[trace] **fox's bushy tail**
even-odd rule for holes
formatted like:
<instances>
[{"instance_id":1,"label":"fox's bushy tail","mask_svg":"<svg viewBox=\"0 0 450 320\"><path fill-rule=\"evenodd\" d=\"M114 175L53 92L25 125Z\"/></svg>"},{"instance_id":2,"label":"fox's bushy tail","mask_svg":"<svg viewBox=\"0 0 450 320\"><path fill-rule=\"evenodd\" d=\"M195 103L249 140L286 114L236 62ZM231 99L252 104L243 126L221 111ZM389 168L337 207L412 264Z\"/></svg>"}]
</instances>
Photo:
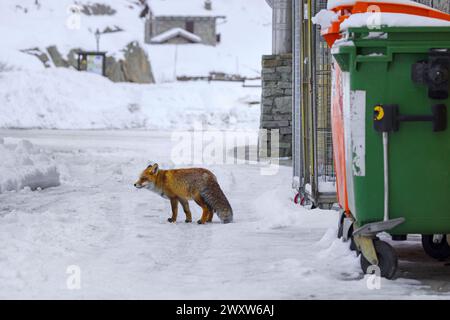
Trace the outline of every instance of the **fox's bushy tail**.
<instances>
[{"instance_id":1,"label":"fox's bushy tail","mask_svg":"<svg viewBox=\"0 0 450 320\"><path fill-rule=\"evenodd\" d=\"M233 212L229 202L219 185L215 180L209 187L204 189L201 193L202 198L208 206L211 211L215 212L223 223L229 223L233 222Z\"/></svg>"}]
</instances>

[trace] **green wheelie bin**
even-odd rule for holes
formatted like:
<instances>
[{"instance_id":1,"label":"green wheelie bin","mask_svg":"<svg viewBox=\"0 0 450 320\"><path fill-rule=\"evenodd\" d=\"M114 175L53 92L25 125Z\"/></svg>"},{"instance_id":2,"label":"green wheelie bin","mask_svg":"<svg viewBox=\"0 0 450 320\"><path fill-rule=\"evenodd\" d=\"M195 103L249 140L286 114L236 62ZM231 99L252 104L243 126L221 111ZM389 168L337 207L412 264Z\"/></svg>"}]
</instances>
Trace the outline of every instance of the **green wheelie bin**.
<instances>
[{"instance_id":1,"label":"green wheelie bin","mask_svg":"<svg viewBox=\"0 0 450 320\"><path fill-rule=\"evenodd\" d=\"M405 240L408 234L421 234L423 246L427 254L439 260L450 257L449 235L450 231L450 131L448 127L450 100L450 27L381 27L375 31L362 27L348 29L345 37L333 46L332 54L342 71L343 111L343 121L345 141L346 185L348 192L348 204L354 224L353 239L361 253L361 266L364 272L372 265L379 265L382 277L393 278L397 268L397 255L391 246L377 237L380 232L387 232L395 240Z\"/></svg>"}]
</instances>

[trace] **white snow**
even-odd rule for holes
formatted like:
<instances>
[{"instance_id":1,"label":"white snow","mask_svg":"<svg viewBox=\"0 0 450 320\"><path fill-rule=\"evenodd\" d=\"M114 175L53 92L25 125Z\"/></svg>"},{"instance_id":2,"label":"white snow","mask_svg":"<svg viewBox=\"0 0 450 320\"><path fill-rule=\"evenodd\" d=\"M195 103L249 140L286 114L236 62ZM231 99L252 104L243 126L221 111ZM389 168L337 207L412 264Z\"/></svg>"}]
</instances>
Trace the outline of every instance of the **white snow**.
<instances>
[{"instance_id":1,"label":"white snow","mask_svg":"<svg viewBox=\"0 0 450 320\"><path fill-rule=\"evenodd\" d=\"M152 43L162 43L176 37L180 36L185 38L189 40L194 43L198 43L202 41L202 39L198 36L192 33L180 28L173 28L154 37L151 40Z\"/></svg>"},{"instance_id":2,"label":"white snow","mask_svg":"<svg viewBox=\"0 0 450 320\"><path fill-rule=\"evenodd\" d=\"M206 0L188 0L190 1L182 0L151 0L149 3L151 9L154 15L159 16L216 16L223 15L224 12L220 6L218 8L215 4L221 1L219 0L212 0L212 10L206 10L204 5Z\"/></svg>"},{"instance_id":3,"label":"white snow","mask_svg":"<svg viewBox=\"0 0 450 320\"><path fill-rule=\"evenodd\" d=\"M420 247L420 239L415 238L396 246L401 257L399 278L393 281L382 280L380 290L370 290L360 270L359 259L349 248L349 244L336 239L337 211L308 210L293 203L293 192L290 187L291 167L282 167L274 176L262 176L258 165L245 164L208 166L216 175L234 210L236 223L222 225L215 216L213 224L201 226L182 222L183 212L179 212L180 222L171 225L166 221L170 212L169 202L150 192L135 189L132 185L141 171L149 161L157 161L164 169L170 161L171 141L169 132L119 131L53 131L1 130L0 134L11 144L24 138L51 153L61 172L61 186L37 192L16 192L0 194L0 298L115 299L285 299L449 299L447 267L426 258ZM66 286L73 274L71 270L80 270L80 290ZM201 216L201 210L192 202L191 207L195 220Z\"/></svg>"},{"instance_id":4,"label":"white snow","mask_svg":"<svg viewBox=\"0 0 450 320\"><path fill-rule=\"evenodd\" d=\"M260 109L259 103L261 88L244 88L242 83L204 82L181 82L152 85L116 84L103 77L97 75L60 68L38 71L18 71L4 72L0 74L0 102L1 108L0 127L13 128L90 129L118 129L131 128L154 129L191 129L197 124L218 129L229 129L237 127L258 128Z\"/></svg>"},{"instance_id":5,"label":"white snow","mask_svg":"<svg viewBox=\"0 0 450 320\"><path fill-rule=\"evenodd\" d=\"M338 14L333 11L329 10L321 9L312 19L312 23L320 25L321 29L324 30L330 27L332 23L338 19Z\"/></svg>"},{"instance_id":6,"label":"white snow","mask_svg":"<svg viewBox=\"0 0 450 320\"><path fill-rule=\"evenodd\" d=\"M18 191L25 188L32 190L41 189L58 186L60 183L58 170L50 155L27 140L20 140L15 144L5 143L4 139L0 137L0 153L1 157L0 174L0 194L10 191Z\"/></svg>"},{"instance_id":7,"label":"white snow","mask_svg":"<svg viewBox=\"0 0 450 320\"><path fill-rule=\"evenodd\" d=\"M23 53L19 51L2 47L0 51L0 63L6 65L8 70L34 70L34 71L38 70L42 70L46 67L35 57L31 55Z\"/></svg>"},{"instance_id":8,"label":"white snow","mask_svg":"<svg viewBox=\"0 0 450 320\"><path fill-rule=\"evenodd\" d=\"M324 193L331 193L336 192L336 184L334 181L330 181L325 178L327 177L319 177L318 186L318 191ZM305 186L305 191L307 191L309 193L313 192L312 191L311 184L307 183Z\"/></svg>"},{"instance_id":9,"label":"white snow","mask_svg":"<svg viewBox=\"0 0 450 320\"><path fill-rule=\"evenodd\" d=\"M144 45L144 19L138 18L142 8L137 1L121 0L109 0L105 3L117 12L111 16L88 16L80 13L75 4L79 5L96 2L83 0L52 0L40 1L40 7L36 7L33 0L1 0L0 5L0 37L2 41L2 50L0 50L0 63L6 58L8 63L18 64L22 69L36 69L40 62L35 56L26 57L20 50L39 47L44 53L48 46L55 45L64 56L72 49L77 48L90 51L95 50L96 42L94 34L97 29L101 31L108 27L112 28L119 27L124 31L104 34L100 37L100 49L117 58L123 57L123 50L128 43L136 41L146 50L152 65L153 71L157 82L175 81L176 76L207 76L211 71L245 75L252 77L260 75L260 67L261 55L271 53L271 10L264 0L214 0L212 14L217 12L226 16L226 20L218 19L217 32L221 34L221 42L215 47L196 44L174 45ZM185 12L185 14L204 10L202 1L168 0L159 0L150 3L160 3L159 8L164 12Z\"/></svg>"}]
</instances>

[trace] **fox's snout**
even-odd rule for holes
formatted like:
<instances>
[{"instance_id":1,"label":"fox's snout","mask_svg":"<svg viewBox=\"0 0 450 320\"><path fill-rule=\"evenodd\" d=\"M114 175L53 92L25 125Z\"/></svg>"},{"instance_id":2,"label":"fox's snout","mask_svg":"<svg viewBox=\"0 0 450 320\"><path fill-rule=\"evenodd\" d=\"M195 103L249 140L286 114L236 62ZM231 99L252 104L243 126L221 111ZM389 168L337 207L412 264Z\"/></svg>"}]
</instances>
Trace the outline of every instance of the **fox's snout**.
<instances>
[{"instance_id":1,"label":"fox's snout","mask_svg":"<svg viewBox=\"0 0 450 320\"><path fill-rule=\"evenodd\" d=\"M136 182L135 184L134 182L134 187L139 189L143 188L147 185L146 183L142 183Z\"/></svg>"}]
</instances>

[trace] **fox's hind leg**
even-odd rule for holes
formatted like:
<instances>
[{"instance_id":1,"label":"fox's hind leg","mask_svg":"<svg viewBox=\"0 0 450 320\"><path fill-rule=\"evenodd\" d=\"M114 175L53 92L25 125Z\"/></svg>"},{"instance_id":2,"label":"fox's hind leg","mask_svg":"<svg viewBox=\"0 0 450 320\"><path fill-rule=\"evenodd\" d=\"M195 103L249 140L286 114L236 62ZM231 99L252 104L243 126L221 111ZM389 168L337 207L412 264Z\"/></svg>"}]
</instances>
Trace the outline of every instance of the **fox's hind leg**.
<instances>
[{"instance_id":1,"label":"fox's hind leg","mask_svg":"<svg viewBox=\"0 0 450 320\"><path fill-rule=\"evenodd\" d=\"M207 222L210 223L212 222L214 213L212 210L209 210L209 215L207 219Z\"/></svg>"},{"instance_id":2,"label":"fox's hind leg","mask_svg":"<svg viewBox=\"0 0 450 320\"><path fill-rule=\"evenodd\" d=\"M177 219L178 209L178 199L174 198L171 198L170 200L172 211L172 217L170 218L168 218L168 222L175 223Z\"/></svg>"},{"instance_id":3,"label":"fox's hind leg","mask_svg":"<svg viewBox=\"0 0 450 320\"><path fill-rule=\"evenodd\" d=\"M186 216L186 218L185 222L188 223L192 222L192 215L190 211L189 204L189 202L188 201L183 199L179 199L179 201L181 204L183 208L184 212Z\"/></svg>"},{"instance_id":4,"label":"fox's hind leg","mask_svg":"<svg viewBox=\"0 0 450 320\"><path fill-rule=\"evenodd\" d=\"M203 206L205 207L202 207L203 211L201 219L198 222L198 224L205 224L207 222L211 222L209 221L208 221L210 216L210 211L208 207L207 206Z\"/></svg>"},{"instance_id":5,"label":"fox's hind leg","mask_svg":"<svg viewBox=\"0 0 450 320\"><path fill-rule=\"evenodd\" d=\"M211 211L209 209L207 205L200 196L196 198L194 198L194 200L203 210L202 216L200 220L198 220L198 224L204 224L208 221L210 214Z\"/></svg>"}]
</instances>

